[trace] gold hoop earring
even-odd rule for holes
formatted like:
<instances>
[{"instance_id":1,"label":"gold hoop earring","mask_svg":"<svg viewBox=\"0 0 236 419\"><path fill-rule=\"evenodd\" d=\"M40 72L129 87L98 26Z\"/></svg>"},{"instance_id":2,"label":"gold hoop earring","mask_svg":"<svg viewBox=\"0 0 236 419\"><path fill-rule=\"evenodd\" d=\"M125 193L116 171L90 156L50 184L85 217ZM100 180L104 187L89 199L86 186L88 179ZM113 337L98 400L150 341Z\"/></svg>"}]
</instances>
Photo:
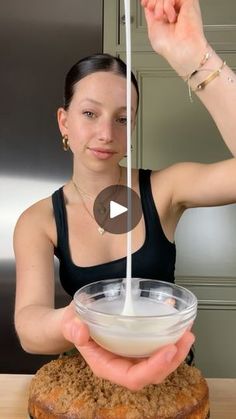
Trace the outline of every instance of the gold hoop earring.
<instances>
[{"instance_id":1,"label":"gold hoop earring","mask_svg":"<svg viewBox=\"0 0 236 419\"><path fill-rule=\"evenodd\" d=\"M69 140L67 135L64 135L62 138L63 147L64 151L68 151L70 147L69 146Z\"/></svg>"}]
</instances>

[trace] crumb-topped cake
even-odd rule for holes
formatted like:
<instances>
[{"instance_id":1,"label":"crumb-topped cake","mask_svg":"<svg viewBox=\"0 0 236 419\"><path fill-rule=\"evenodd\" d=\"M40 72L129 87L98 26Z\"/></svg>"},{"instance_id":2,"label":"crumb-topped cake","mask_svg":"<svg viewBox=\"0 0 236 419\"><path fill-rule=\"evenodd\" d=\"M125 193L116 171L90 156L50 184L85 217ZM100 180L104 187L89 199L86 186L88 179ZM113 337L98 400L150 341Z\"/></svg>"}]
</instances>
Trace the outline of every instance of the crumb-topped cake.
<instances>
[{"instance_id":1,"label":"crumb-topped cake","mask_svg":"<svg viewBox=\"0 0 236 419\"><path fill-rule=\"evenodd\" d=\"M51 361L39 369L31 382L29 394L29 413L31 418L36 419L205 419L209 417L209 396L207 383L198 369L184 363L162 383L158 385L148 385L144 389L134 392L103 379L96 377L81 356L77 355L67 356Z\"/></svg>"}]
</instances>

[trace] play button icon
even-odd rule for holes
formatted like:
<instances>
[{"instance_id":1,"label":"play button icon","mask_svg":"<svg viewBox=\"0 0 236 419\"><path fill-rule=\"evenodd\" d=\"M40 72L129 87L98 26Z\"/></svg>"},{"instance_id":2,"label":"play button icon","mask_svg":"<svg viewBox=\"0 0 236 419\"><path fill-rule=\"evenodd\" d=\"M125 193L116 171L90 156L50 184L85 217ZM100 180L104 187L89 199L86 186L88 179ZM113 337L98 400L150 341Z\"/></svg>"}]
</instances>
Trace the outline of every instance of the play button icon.
<instances>
[{"instance_id":1,"label":"play button icon","mask_svg":"<svg viewBox=\"0 0 236 419\"><path fill-rule=\"evenodd\" d=\"M128 208L123 206L116 202L112 201L110 203L110 217L111 219L116 217L128 211Z\"/></svg>"},{"instance_id":2,"label":"play button icon","mask_svg":"<svg viewBox=\"0 0 236 419\"><path fill-rule=\"evenodd\" d=\"M106 231L115 234L121 234L126 233L136 227L142 216L142 208L140 199L137 193L131 189L123 185L112 185L101 191L95 200L93 209L94 217L99 227L101 234L105 233Z\"/></svg>"}]
</instances>

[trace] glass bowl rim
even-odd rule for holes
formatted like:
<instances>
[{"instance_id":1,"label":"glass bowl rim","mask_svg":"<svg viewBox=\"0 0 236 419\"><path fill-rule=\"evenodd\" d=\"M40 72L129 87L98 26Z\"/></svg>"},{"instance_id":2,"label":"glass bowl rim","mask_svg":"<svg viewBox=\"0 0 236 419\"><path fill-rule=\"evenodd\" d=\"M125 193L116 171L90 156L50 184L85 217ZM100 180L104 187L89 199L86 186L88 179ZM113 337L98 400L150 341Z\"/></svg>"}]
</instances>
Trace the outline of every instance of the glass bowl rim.
<instances>
[{"instance_id":1,"label":"glass bowl rim","mask_svg":"<svg viewBox=\"0 0 236 419\"><path fill-rule=\"evenodd\" d=\"M80 312L95 314L102 318L102 317L112 319L111 318L132 320L137 319L147 320L150 319L161 319L173 317L177 314L183 315L193 311L194 312L197 308L198 302L197 298L192 291L180 285L174 283L153 279L145 278L133 277L131 278L145 282L151 281L166 285L170 285L172 287L177 289L182 290L192 297L193 302L190 306L184 309L177 313L172 313L160 315L142 316L137 316L118 314L114 314L104 313L94 309L87 307L80 302L76 300L76 296L80 293L82 293L85 288L95 285L99 283L106 283L118 282L122 283L126 278L114 278L101 280L89 283L80 288L74 293L73 298L74 303L76 307L82 311Z\"/></svg>"}]
</instances>

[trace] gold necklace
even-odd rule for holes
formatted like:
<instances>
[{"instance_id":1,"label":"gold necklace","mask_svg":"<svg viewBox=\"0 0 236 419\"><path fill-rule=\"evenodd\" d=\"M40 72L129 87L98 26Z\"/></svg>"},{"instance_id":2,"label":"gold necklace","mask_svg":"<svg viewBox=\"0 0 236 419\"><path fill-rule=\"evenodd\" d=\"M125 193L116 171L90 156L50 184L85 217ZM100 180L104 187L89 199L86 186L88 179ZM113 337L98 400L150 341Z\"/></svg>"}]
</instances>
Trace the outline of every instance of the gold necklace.
<instances>
[{"instance_id":1,"label":"gold necklace","mask_svg":"<svg viewBox=\"0 0 236 419\"><path fill-rule=\"evenodd\" d=\"M73 178L71 180L73 185L81 200L84 208L91 218L95 221L95 217L92 215L84 201L83 196L83 195L88 197L91 201L92 199L93 201L94 197L81 189L77 184ZM103 226L98 226L98 231L100 235L104 235L106 231L104 228L105 223L107 219L107 214L104 220L103 225ZM120 170L119 179L117 185L117 186L120 185L122 174L122 169L120 166ZM115 195L116 192L115 192L111 195ZM104 206L104 210L105 212L105 208Z\"/></svg>"},{"instance_id":2,"label":"gold necklace","mask_svg":"<svg viewBox=\"0 0 236 419\"><path fill-rule=\"evenodd\" d=\"M83 195L87 197L91 200L94 200L94 197L90 194L89 194L86 192L81 188L77 185L73 178L72 177L72 181L74 185L77 190L77 192L81 195L79 196Z\"/></svg>"}]
</instances>

